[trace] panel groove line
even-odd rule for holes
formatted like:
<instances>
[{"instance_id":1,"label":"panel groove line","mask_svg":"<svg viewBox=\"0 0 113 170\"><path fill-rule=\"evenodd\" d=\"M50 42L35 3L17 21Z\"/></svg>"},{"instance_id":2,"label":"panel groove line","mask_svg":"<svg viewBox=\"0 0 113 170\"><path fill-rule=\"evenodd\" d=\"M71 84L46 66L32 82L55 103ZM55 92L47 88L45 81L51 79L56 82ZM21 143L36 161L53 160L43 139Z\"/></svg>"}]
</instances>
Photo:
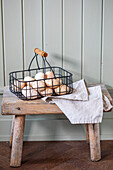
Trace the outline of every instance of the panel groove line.
<instances>
[{"instance_id":1,"label":"panel groove line","mask_svg":"<svg viewBox=\"0 0 113 170\"><path fill-rule=\"evenodd\" d=\"M44 4L43 0L42 0L41 4L42 8L42 50L44 50L44 5L42 4Z\"/></svg>"},{"instance_id":2,"label":"panel groove line","mask_svg":"<svg viewBox=\"0 0 113 170\"><path fill-rule=\"evenodd\" d=\"M23 11L24 29L24 57L25 69L28 69L29 64L31 60L34 55L34 49L36 48L43 49L43 10L43 0L23 0ZM37 68L35 61L34 61L31 68ZM42 61L40 56L38 56L40 66L42 63Z\"/></svg>"},{"instance_id":3,"label":"panel groove line","mask_svg":"<svg viewBox=\"0 0 113 170\"><path fill-rule=\"evenodd\" d=\"M96 83L100 82L100 63L101 45L101 25L102 1L100 0L84 0L83 3L83 77L89 82Z\"/></svg>"},{"instance_id":4,"label":"panel groove line","mask_svg":"<svg viewBox=\"0 0 113 170\"><path fill-rule=\"evenodd\" d=\"M102 82L108 86L109 88L113 88L113 0L107 0L109 1L103 0L103 11L104 9L103 18L103 58L102 62L103 60L102 75Z\"/></svg>"},{"instance_id":5,"label":"panel groove line","mask_svg":"<svg viewBox=\"0 0 113 170\"><path fill-rule=\"evenodd\" d=\"M64 27L64 7L63 3L64 5L64 0L62 0L62 5L61 3L62 8L61 6L62 12L62 69L63 67L63 59L64 53L63 55L64 48L64 44L63 40L64 32L63 33Z\"/></svg>"},{"instance_id":6,"label":"panel groove line","mask_svg":"<svg viewBox=\"0 0 113 170\"><path fill-rule=\"evenodd\" d=\"M0 94L4 93L3 92L3 88L5 84L5 66L4 51L4 38L3 23L3 4L2 0L0 0L0 70L1 68L0 73L1 80L0 83Z\"/></svg>"},{"instance_id":7,"label":"panel groove line","mask_svg":"<svg viewBox=\"0 0 113 170\"><path fill-rule=\"evenodd\" d=\"M83 77L83 0L81 0L81 80Z\"/></svg>"},{"instance_id":8,"label":"panel groove line","mask_svg":"<svg viewBox=\"0 0 113 170\"><path fill-rule=\"evenodd\" d=\"M102 83L102 75L103 61L102 63L103 59L103 14L104 16L103 12L104 14L103 4L103 0L102 1L101 5L102 3L101 11L101 46L100 59L100 83Z\"/></svg>"},{"instance_id":9,"label":"panel groove line","mask_svg":"<svg viewBox=\"0 0 113 170\"><path fill-rule=\"evenodd\" d=\"M44 50L48 52L48 60L51 65L56 66L54 65L61 66L62 66L62 0L45 0L43 1L44 9Z\"/></svg>"},{"instance_id":10,"label":"panel groove line","mask_svg":"<svg viewBox=\"0 0 113 170\"><path fill-rule=\"evenodd\" d=\"M23 0L21 0L21 11L22 25L22 47L23 61L23 71L25 67L24 57L25 59L24 52L24 17L23 4Z\"/></svg>"},{"instance_id":11,"label":"panel groove line","mask_svg":"<svg viewBox=\"0 0 113 170\"><path fill-rule=\"evenodd\" d=\"M21 1L19 0L9 0L11 1L4 0L3 3L3 16L4 40L4 47L5 65L5 79L6 85L8 85L9 73L9 72L17 70L22 70L23 68L23 63L22 46L22 23L21 18Z\"/></svg>"},{"instance_id":12,"label":"panel groove line","mask_svg":"<svg viewBox=\"0 0 113 170\"><path fill-rule=\"evenodd\" d=\"M65 0L63 4L63 10L64 8L63 17L64 22L63 31L63 64L64 68L71 72L73 75L73 80L75 81L81 79L81 49L82 41L81 43L82 37L82 33L81 35L82 29L82 24L81 26L82 20L82 0Z\"/></svg>"}]
</instances>

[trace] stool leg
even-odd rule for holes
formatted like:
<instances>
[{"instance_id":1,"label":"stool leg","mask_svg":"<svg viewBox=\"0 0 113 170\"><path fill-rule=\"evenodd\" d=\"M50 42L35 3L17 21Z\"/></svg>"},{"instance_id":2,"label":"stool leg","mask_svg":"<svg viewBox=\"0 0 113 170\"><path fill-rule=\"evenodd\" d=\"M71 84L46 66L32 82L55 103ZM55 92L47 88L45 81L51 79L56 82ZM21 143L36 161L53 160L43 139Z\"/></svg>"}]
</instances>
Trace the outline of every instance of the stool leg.
<instances>
[{"instance_id":1,"label":"stool leg","mask_svg":"<svg viewBox=\"0 0 113 170\"><path fill-rule=\"evenodd\" d=\"M15 119L15 115L13 115L12 121L11 132L10 137L9 146L12 147L13 134L14 128Z\"/></svg>"},{"instance_id":2,"label":"stool leg","mask_svg":"<svg viewBox=\"0 0 113 170\"><path fill-rule=\"evenodd\" d=\"M100 143L99 128L99 124L97 123L95 124L88 124L89 134L90 146L90 150L91 160L93 161L97 161L101 159L101 154Z\"/></svg>"},{"instance_id":3,"label":"stool leg","mask_svg":"<svg viewBox=\"0 0 113 170\"><path fill-rule=\"evenodd\" d=\"M15 121L14 128L13 137L12 150L11 155L10 166L15 167L19 167L21 164L22 151L23 145L23 140L24 128L25 120L25 116L15 116Z\"/></svg>"},{"instance_id":4,"label":"stool leg","mask_svg":"<svg viewBox=\"0 0 113 170\"><path fill-rule=\"evenodd\" d=\"M86 139L89 144L89 133L88 124L85 124L86 134Z\"/></svg>"}]
</instances>

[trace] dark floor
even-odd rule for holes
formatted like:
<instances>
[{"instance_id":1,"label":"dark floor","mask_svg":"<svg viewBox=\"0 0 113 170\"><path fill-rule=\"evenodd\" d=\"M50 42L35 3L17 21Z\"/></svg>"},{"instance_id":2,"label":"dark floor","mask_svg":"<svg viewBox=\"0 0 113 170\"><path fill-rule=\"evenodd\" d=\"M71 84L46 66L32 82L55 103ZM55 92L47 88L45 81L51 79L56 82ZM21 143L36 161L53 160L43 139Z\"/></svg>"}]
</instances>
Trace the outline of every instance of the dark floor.
<instances>
[{"instance_id":1,"label":"dark floor","mask_svg":"<svg viewBox=\"0 0 113 170\"><path fill-rule=\"evenodd\" d=\"M71 142L72 141L68 142L24 142L22 165L20 168L12 168L9 166L10 162L10 150L8 142L0 142L0 170L8 170L12 169L25 170L113 170L113 141L103 141L101 142L102 156L102 160L98 162L91 162L90 160L89 149L89 145L84 141L75 141Z\"/></svg>"}]
</instances>

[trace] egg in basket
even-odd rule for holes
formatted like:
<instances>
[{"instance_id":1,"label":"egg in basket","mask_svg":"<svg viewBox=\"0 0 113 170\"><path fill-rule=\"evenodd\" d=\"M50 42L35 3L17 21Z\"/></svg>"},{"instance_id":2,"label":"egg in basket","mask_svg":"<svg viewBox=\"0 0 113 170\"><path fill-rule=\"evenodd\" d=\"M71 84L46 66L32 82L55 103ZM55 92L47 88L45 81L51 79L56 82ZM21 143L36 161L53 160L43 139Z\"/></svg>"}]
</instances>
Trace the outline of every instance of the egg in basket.
<instances>
[{"instance_id":1,"label":"egg in basket","mask_svg":"<svg viewBox=\"0 0 113 170\"><path fill-rule=\"evenodd\" d=\"M34 49L35 54L30 63L29 66L28 70L24 70L11 72L9 74L9 87L10 91L16 95L19 98L23 100L32 100L40 98L45 96L58 95L63 95L67 94L72 93L73 89L73 85L72 74L66 70L60 67L54 66L52 67L47 60L47 58L48 54L45 52L37 48ZM38 59L39 55L38 57L39 54L42 58L44 67L40 67L39 64ZM37 68L33 69L31 69L32 61L36 60L37 66Z\"/></svg>"}]
</instances>

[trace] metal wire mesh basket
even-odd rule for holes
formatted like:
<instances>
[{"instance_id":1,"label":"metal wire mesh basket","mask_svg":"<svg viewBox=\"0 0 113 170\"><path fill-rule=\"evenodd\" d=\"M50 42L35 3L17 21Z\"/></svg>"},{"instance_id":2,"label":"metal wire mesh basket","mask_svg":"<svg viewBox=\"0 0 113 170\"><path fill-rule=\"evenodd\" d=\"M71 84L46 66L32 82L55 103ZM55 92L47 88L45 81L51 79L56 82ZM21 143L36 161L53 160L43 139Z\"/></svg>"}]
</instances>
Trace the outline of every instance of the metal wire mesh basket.
<instances>
[{"instance_id":1,"label":"metal wire mesh basket","mask_svg":"<svg viewBox=\"0 0 113 170\"><path fill-rule=\"evenodd\" d=\"M32 100L40 98L45 96L58 95L62 95L72 93L73 89L73 85L72 74L66 70L60 67L55 66L51 67L51 66L47 60L47 53L37 48L34 49L35 54L30 63L29 66L28 70L24 70L11 72L9 74L9 87L10 91L16 95L19 98L23 100ZM39 54L42 58L44 67L40 67L39 65L38 56ZM33 69L31 69L32 61L36 60L37 66L37 68Z\"/></svg>"}]
</instances>

